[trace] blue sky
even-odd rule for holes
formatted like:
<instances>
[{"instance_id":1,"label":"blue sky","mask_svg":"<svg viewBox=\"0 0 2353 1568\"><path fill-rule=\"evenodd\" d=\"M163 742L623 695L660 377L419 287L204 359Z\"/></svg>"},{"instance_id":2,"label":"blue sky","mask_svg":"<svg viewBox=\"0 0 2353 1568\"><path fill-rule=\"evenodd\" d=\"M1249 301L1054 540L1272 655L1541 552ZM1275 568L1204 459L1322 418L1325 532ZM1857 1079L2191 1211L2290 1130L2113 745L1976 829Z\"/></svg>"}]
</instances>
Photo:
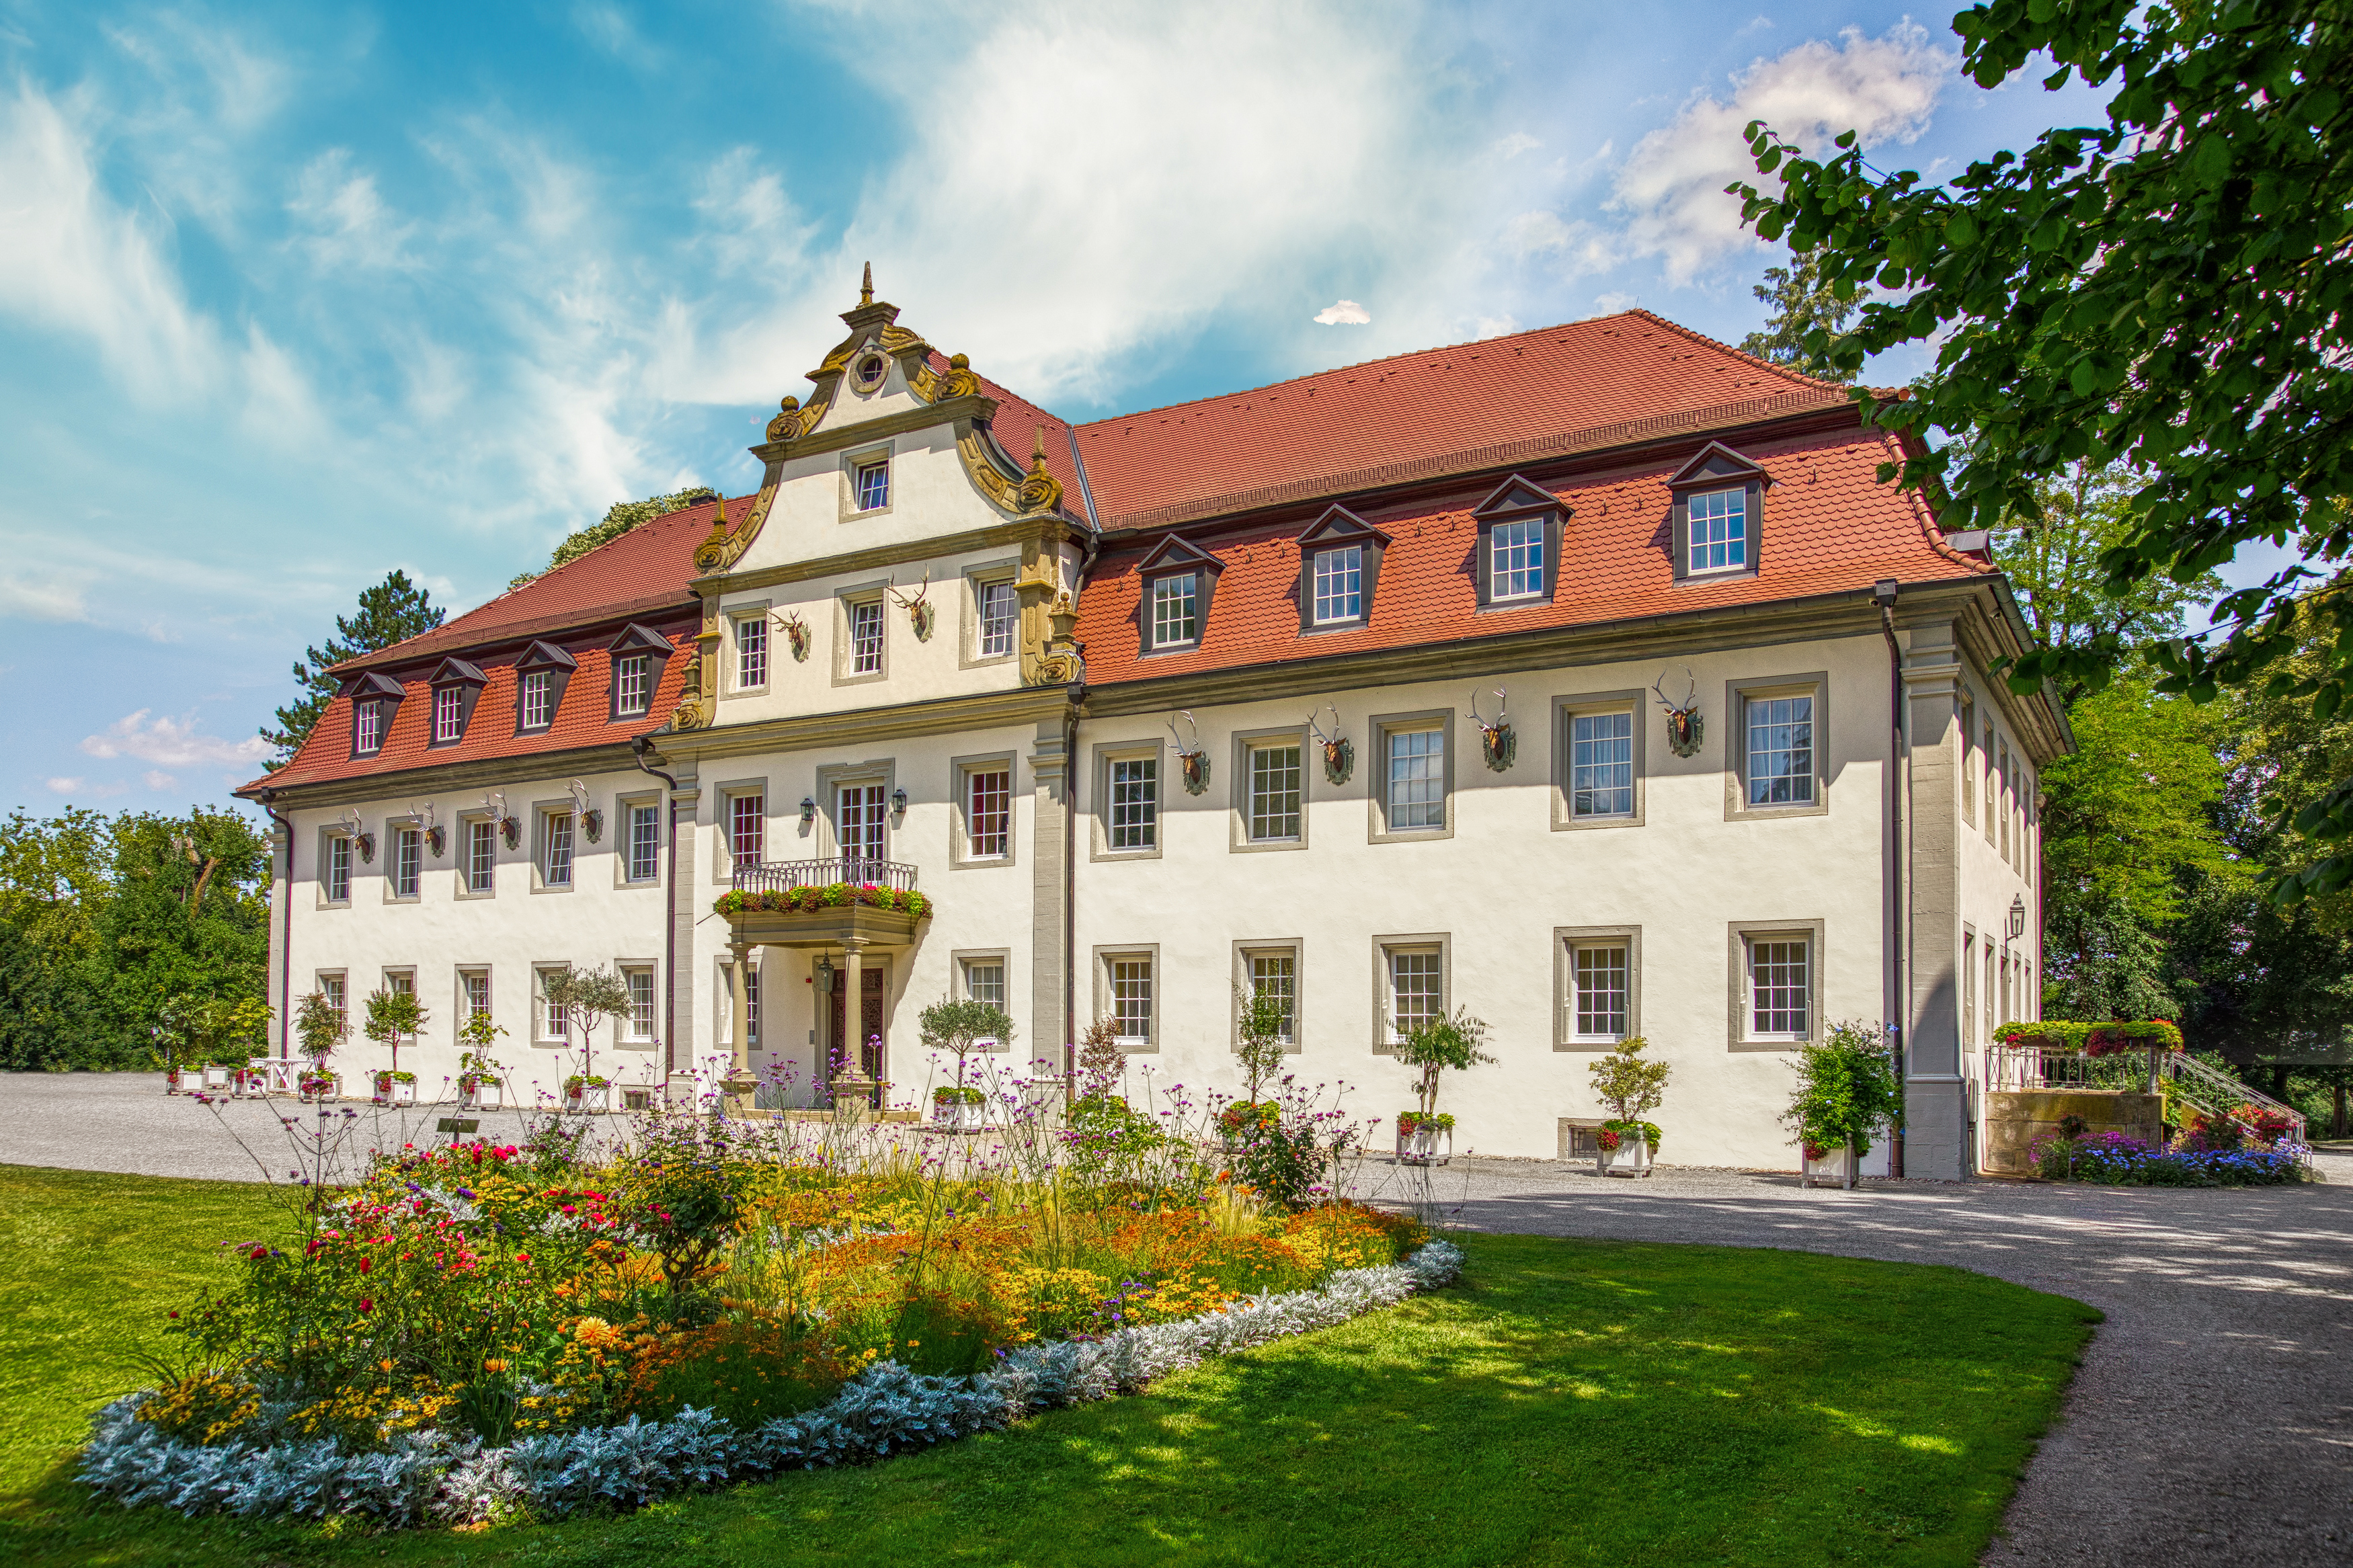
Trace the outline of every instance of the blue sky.
<instances>
[{"instance_id":1,"label":"blue sky","mask_svg":"<svg viewBox=\"0 0 2353 1568\"><path fill-rule=\"evenodd\" d=\"M183 808L258 772L254 731L292 690L287 666L389 567L401 566L458 611L480 602L607 504L696 482L748 489L760 424L835 339L864 260L911 327L1066 416L1092 417L1635 303L1732 341L1762 322L1749 287L1778 256L1743 236L1722 184L1745 170L1739 127L1758 114L1805 142L1857 126L1878 164L1939 172L2098 111L2090 94L1966 83L1945 21L1883 5L1252 4L942 8L897 4L238 5L218 9L0 2L0 805Z\"/></svg>"}]
</instances>

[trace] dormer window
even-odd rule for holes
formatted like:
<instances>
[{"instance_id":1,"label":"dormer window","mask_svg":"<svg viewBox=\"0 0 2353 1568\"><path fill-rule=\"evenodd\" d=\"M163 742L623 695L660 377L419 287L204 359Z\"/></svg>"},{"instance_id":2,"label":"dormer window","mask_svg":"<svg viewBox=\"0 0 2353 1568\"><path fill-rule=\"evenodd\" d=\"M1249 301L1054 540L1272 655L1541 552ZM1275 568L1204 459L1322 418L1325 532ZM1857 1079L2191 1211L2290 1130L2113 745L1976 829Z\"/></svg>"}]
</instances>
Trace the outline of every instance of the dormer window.
<instances>
[{"instance_id":1,"label":"dormer window","mask_svg":"<svg viewBox=\"0 0 2353 1568\"><path fill-rule=\"evenodd\" d=\"M576 660L563 648L548 642L534 641L517 662L518 689L516 718L518 734L549 730L562 705L566 686L576 667Z\"/></svg>"},{"instance_id":2,"label":"dormer window","mask_svg":"<svg viewBox=\"0 0 2353 1568\"><path fill-rule=\"evenodd\" d=\"M434 739L437 743L454 742L461 738L463 732L462 689L454 684L436 687L434 697Z\"/></svg>"},{"instance_id":3,"label":"dormer window","mask_svg":"<svg viewBox=\"0 0 2353 1568\"><path fill-rule=\"evenodd\" d=\"M1216 557L1173 535L1148 553L1138 568L1145 585L1139 616L1143 651L1147 652L1190 648L1200 645L1208 616L1216 577L1223 565Z\"/></svg>"},{"instance_id":4,"label":"dormer window","mask_svg":"<svg viewBox=\"0 0 2353 1568\"><path fill-rule=\"evenodd\" d=\"M524 672L522 686L522 724L524 729L543 729L550 723L552 716L552 674L545 669Z\"/></svg>"},{"instance_id":5,"label":"dormer window","mask_svg":"<svg viewBox=\"0 0 2353 1568\"><path fill-rule=\"evenodd\" d=\"M372 672L360 677L349 691L353 700L352 753L355 758L378 755L385 742L397 705L406 691L404 684L382 673Z\"/></svg>"},{"instance_id":6,"label":"dormer window","mask_svg":"<svg viewBox=\"0 0 2353 1568\"><path fill-rule=\"evenodd\" d=\"M1477 558L1480 603L1483 605L1511 607L1550 601L1557 577L1563 526L1567 512L1556 496L1529 479L1515 476L1500 486L1472 511L1481 533Z\"/></svg>"},{"instance_id":7,"label":"dormer window","mask_svg":"<svg viewBox=\"0 0 2353 1568\"><path fill-rule=\"evenodd\" d=\"M445 658L429 682L433 693L432 723L433 744L439 745L454 743L463 739L479 693L487 683L487 678L479 668L460 658Z\"/></svg>"},{"instance_id":8,"label":"dormer window","mask_svg":"<svg viewBox=\"0 0 2353 1568\"><path fill-rule=\"evenodd\" d=\"M1318 625L1359 619L1362 615L1362 583L1363 548L1356 544L1315 552L1314 558L1314 618Z\"/></svg>"},{"instance_id":9,"label":"dormer window","mask_svg":"<svg viewBox=\"0 0 2353 1568\"><path fill-rule=\"evenodd\" d=\"M854 485L857 510L863 511L878 510L888 505L890 499L890 465L886 459L860 463L855 469Z\"/></svg>"},{"instance_id":10,"label":"dormer window","mask_svg":"<svg viewBox=\"0 0 2353 1568\"><path fill-rule=\"evenodd\" d=\"M616 662L616 714L622 717L639 716L649 712L650 705L650 656L644 654L622 655Z\"/></svg>"},{"instance_id":11,"label":"dormer window","mask_svg":"<svg viewBox=\"0 0 2353 1568\"><path fill-rule=\"evenodd\" d=\"M1298 592L1302 632L1363 625L1376 598L1379 565L1388 537L1344 507L1333 506L1299 536L1302 563Z\"/></svg>"},{"instance_id":12,"label":"dormer window","mask_svg":"<svg viewBox=\"0 0 2353 1568\"><path fill-rule=\"evenodd\" d=\"M1772 480L1756 462L1719 442L1710 442L1668 480L1673 500L1671 525L1675 577L1680 580L1715 575L1746 575L1757 570L1764 496Z\"/></svg>"},{"instance_id":13,"label":"dormer window","mask_svg":"<svg viewBox=\"0 0 2353 1568\"><path fill-rule=\"evenodd\" d=\"M380 750L382 740L382 704L375 700L366 700L356 704L354 726L354 752L361 754L371 754Z\"/></svg>"}]
</instances>

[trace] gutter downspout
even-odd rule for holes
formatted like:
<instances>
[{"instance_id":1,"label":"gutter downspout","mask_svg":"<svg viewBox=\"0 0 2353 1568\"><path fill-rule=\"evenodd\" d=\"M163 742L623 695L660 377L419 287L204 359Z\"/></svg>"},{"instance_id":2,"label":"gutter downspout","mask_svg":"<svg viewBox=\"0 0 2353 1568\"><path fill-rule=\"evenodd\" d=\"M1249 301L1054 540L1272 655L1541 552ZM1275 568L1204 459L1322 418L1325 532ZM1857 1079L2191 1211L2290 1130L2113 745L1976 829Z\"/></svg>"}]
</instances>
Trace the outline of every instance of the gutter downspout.
<instances>
[{"instance_id":1,"label":"gutter downspout","mask_svg":"<svg viewBox=\"0 0 2353 1568\"><path fill-rule=\"evenodd\" d=\"M279 945L280 997L279 1024L280 1060L290 1059L290 1021L292 1005L290 992L291 886L295 836L290 819L279 814L272 805L279 792L266 789L259 793L259 801L267 815L284 830L286 851L286 871L281 925L283 934Z\"/></svg>"},{"instance_id":2,"label":"gutter downspout","mask_svg":"<svg viewBox=\"0 0 2353 1568\"><path fill-rule=\"evenodd\" d=\"M1064 1070L1066 1107L1075 1100L1075 877L1076 804L1081 710L1085 693L1083 647L1079 649L1081 679L1070 684L1065 724L1064 782L1068 798L1065 813L1064 1008L1065 1019ZM1065 427L1090 528L1085 549L1073 580L1074 602L1101 551L1101 530L1074 426Z\"/></svg>"},{"instance_id":3,"label":"gutter downspout","mask_svg":"<svg viewBox=\"0 0 2353 1568\"><path fill-rule=\"evenodd\" d=\"M1892 845L1888 927L1892 952L1888 973L1893 993L1888 1015L1899 1036L1892 1058L1900 1104L1904 1104L1905 1066L1910 1047L1908 1009L1910 964L1907 946L1910 875L1909 813L1907 809L1911 780L1905 719L1901 646L1895 635L1892 612L1901 588L1896 579L1877 581L1873 592L1890 659L1890 766L1887 794ZM1900 1179L1904 1174L1905 1135L1900 1124L1889 1134L1889 1176Z\"/></svg>"},{"instance_id":4,"label":"gutter downspout","mask_svg":"<svg viewBox=\"0 0 2353 1568\"><path fill-rule=\"evenodd\" d=\"M632 750L639 770L664 782L668 789L664 798L665 839L664 843L665 878L663 947L664 957L663 1071L662 1084L665 1100L674 1062L675 1042L675 985L676 885L675 850L677 806L674 798L678 784L672 776L651 767L647 760L650 746L649 737L641 735L632 739Z\"/></svg>"}]
</instances>

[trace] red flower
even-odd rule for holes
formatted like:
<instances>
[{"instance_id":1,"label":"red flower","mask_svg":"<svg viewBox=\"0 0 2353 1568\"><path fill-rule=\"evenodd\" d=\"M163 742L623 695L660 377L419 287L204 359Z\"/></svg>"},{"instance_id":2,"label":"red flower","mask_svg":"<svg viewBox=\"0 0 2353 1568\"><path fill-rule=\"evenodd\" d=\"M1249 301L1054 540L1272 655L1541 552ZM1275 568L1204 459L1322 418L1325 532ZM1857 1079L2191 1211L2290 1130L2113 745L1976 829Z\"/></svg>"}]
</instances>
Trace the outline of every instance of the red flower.
<instances>
[{"instance_id":1,"label":"red flower","mask_svg":"<svg viewBox=\"0 0 2353 1568\"><path fill-rule=\"evenodd\" d=\"M372 1258L362 1258L358 1263L359 1271L365 1274L372 1270L373 1263Z\"/></svg>"},{"instance_id":2,"label":"red flower","mask_svg":"<svg viewBox=\"0 0 2353 1568\"><path fill-rule=\"evenodd\" d=\"M364 1297L358 1301L358 1309L363 1314L372 1312L374 1303L372 1299Z\"/></svg>"}]
</instances>

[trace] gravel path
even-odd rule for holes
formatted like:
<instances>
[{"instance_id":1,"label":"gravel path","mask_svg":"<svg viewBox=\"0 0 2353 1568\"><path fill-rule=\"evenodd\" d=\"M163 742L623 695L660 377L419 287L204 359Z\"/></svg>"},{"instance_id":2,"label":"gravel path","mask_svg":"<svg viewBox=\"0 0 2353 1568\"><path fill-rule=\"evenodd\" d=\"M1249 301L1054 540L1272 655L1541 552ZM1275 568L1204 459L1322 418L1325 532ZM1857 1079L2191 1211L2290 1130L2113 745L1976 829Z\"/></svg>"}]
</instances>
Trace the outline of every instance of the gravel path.
<instances>
[{"instance_id":1,"label":"gravel path","mask_svg":"<svg viewBox=\"0 0 2353 1568\"><path fill-rule=\"evenodd\" d=\"M2146 1564L2243 1554L2277 1568L2353 1563L2353 1148L2316 1156L2329 1184L2301 1188L2175 1192L2005 1183L1871 1182L1853 1193L1801 1189L1790 1175L1672 1167L1647 1180L1606 1179L1552 1163L1467 1160L1427 1174L1370 1161L1356 1172L1357 1192L1385 1201L1430 1204L1441 1219L1475 1230L1778 1247L1963 1267L2085 1301L2106 1312L2058 1424L2039 1449L1988 1564ZM166 1099L153 1075L0 1075L0 1163L169 1175L257 1180L259 1170L235 1133L280 1171L289 1163L279 1115L316 1116L282 1101L227 1103L216 1115L187 1099ZM361 1110L353 1141L376 1146L429 1139L447 1106L400 1113ZM521 1118L483 1116L483 1133L512 1140Z\"/></svg>"}]
</instances>

